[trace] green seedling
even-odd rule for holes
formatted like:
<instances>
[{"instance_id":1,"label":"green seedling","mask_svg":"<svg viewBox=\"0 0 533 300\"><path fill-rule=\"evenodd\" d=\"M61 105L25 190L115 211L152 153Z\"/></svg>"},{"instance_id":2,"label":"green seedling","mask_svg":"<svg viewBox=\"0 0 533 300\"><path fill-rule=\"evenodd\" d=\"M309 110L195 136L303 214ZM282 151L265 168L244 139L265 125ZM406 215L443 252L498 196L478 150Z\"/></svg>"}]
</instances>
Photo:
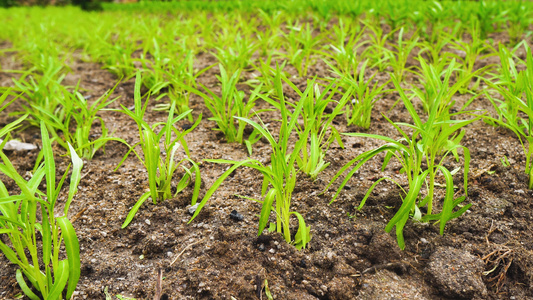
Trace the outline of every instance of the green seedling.
<instances>
[{"instance_id":1,"label":"green seedling","mask_svg":"<svg viewBox=\"0 0 533 300\"><path fill-rule=\"evenodd\" d=\"M369 46L365 49L361 56L370 60L371 64L370 68L378 67L379 71L383 72L388 65L388 59L390 59L390 55L387 55L388 51L389 51L385 46L387 39L395 33L399 29L393 29L390 33L385 33L379 24L374 24L366 21L362 21L371 32L370 38L370 42Z\"/></svg>"},{"instance_id":2,"label":"green seedling","mask_svg":"<svg viewBox=\"0 0 533 300\"><path fill-rule=\"evenodd\" d=\"M303 93L291 82L283 76L283 80L297 92L301 98L299 101L303 103L302 115L303 121L303 126L298 126L299 140L309 140L309 146L306 145L301 148L301 154L297 159L299 169L314 180L330 163L324 160L327 151L332 143L336 141L340 147L345 148L339 133L332 123L335 117L341 114L351 95L351 89L349 88L340 101L336 101L332 99L338 89L333 87L336 82L331 82L322 93L315 79L308 82L308 87ZM324 112L329 103L336 106L331 113L327 114ZM280 106L280 110L287 109Z\"/></svg>"},{"instance_id":3,"label":"green seedling","mask_svg":"<svg viewBox=\"0 0 533 300\"><path fill-rule=\"evenodd\" d=\"M448 221L461 215L472 205L459 206L466 198L470 154L467 148L459 144L464 132L458 133L460 129L478 119L479 117L469 120L451 120L443 121L437 120L437 106L434 107L426 121L422 122L410 100L402 90L397 79L393 76L391 77L401 97L415 124L395 123L384 116L389 122L403 136L398 140L394 140L388 137L373 134L359 133L347 133L348 136L373 138L388 142L385 145L365 152L349 162L333 177L328 187L347 170L355 164L343 181L332 200L333 202L351 177L370 159L381 153L385 154L382 169L383 171L393 157L402 165L401 173L407 177L408 190L404 190L393 178L382 177L371 186L358 207L361 209L375 187L383 180L389 180L397 184L404 193L401 206L385 228L388 233L396 226L396 234L398 243L401 249L405 248L403 229L410 216L414 219L421 222L436 221L440 222L440 234L444 234L445 225ZM442 165L448 155L453 154L458 160L458 151L461 147L463 149L464 163L464 187L465 195L454 200L454 189L452 173ZM445 176L445 190L441 213L433 214L433 201L436 176L439 171ZM427 186L426 196L422 198L422 189L425 182ZM423 216L420 208L427 206L427 214ZM399 126L409 128L413 131L411 135ZM445 153L441 153L442 149L446 149ZM422 167L425 161L426 168ZM453 212L457 206L458 210Z\"/></svg>"},{"instance_id":4,"label":"green seedling","mask_svg":"<svg viewBox=\"0 0 533 300\"><path fill-rule=\"evenodd\" d=\"M443 49L451 43L453 34L443 34L441 30L433 30L433 32L437 37L433 39L423 41L418 44L420 48L418 55L421 56L424 52L428 56L432 64L439 65L443 61L449 60L450 54L446 52L443 53ZM454 28L456 31L459 27L458 23ZM436 4L440 5L437 1Z\"/></svg>"},{"instance_id":5,"label":"green seedling","mask_svg":"<svg viewBox=\"0 0 533 300\"><path fill-rule=\"evenodd\" d=\"M230 76L223 66L219 65L221 75L216 77L221 81L221 96L219 96L200 82L201 87L209 94L206 94L190 86L179 83L176 83L183 89L198 95L203 98L207 107L214 116L208 120L215 121L218 127L213 130L224 132L227 142L232 142L245 143L250 151L251 144L257 140L252 138L246 141L244 139L244 131L246 124L244 121L238 119L236 127L234 117L248 118L252 116L253 109L257 98L255 95L261 90L261 86L257 87L255 92L253 92L251 97L245 103L245 95L243 91L238 91L236 86L240 76L240 70ZM258 112L265 111L260 109Z\"/></svg>"},{"instance_id":6,"label":"green seedling","mask_svg":"<svg viewBox=\"0 0 533 300\"><path fill-rule=\"evenodd\" d=\"M323 37L322 33L317 35L313 34L313 28L308 24L305 26L297 24L287 26L290 32L284 36L288 44L285 48L287 52L286 55L291 65L295 67L300 77L307 76L308 69L312 62L311 55L316 52L315 47L319 44Z\"/></svg>"},{"instance_id":7,"label":"green seedling","mask_svg":"<svg viewBox=\"0 0 533 300\"><path fill-rule=\"evenodd\" d=\"M182 86L190 86L197 88L196 82L197 78L215 65L211 65L199 71L195 71L194 66L194 57L191 51L188 51L185 55L184 59L180 62L176 62L167 73L170 83L168 95L172 103L175 103L178 114L189 110L189 105L190 91L182 88ZM171 104L158 104L157 106L161 109L169 109ZM188 117L189 121L193 122L191 114Z\"/></svg>"},{"instance_id":8,"label":"green seedling","mask_svg":"<svg viewBox=\"0 0 533 300\"><path fill-rule=\"evenodd\" d=\"M359 59L356 50L368 43L361 40L365 31L354 25L351 22L341 18L338 25L335 25L333 29L335 33L336 39L335 44L330 44L329 47L333 52L322 51L321 54L334 60L335 66L327 60L323 60L333 69L335 69L335 74L340 77L350 76L356 72L359 64ZM343 24L346 22L349 24Z\"/></svg>"},{"instance_id":9,"label":"green seedling","mask_svg":"<svg viewBox=\"0 0 533 300\"><path fill-rule=\"evenodd\" d=\"M234 165L217 179L200 203L189 223L198 215L203 207L220 184L238 167L248 167L259 171L263 176L261 195L265 198L261 201L247 197L245 198L260 202L262 206L259 222L258 236L262 234L269 222L271 211L275 210L276 222L270 227L282 234L284 239L299 249L305 248L311 239L310 227L306 225L304 218L297 212L291 211L292 193L295 187L298 171L295 167L301 149L307 145L307 139L299 139L291 151L289 145L289 138L296 130L297 119L303 109L304 101L300 101L292 113L287 109L281 109L281 125L278 140L263 126L251 120L239 117L234 117L253 126L262 136L268 140L272 148L271 163L269 167L255 159L248 159L243 161L217 160L205 160L210 162ZM278 67L275 81L281 107L286 107L281 84L281 73ZM293 240L290 229L290 222L291 216L296 216L298 224L298 229ZM308 126L305 131L311 130Z\"/></svg>"},{"instance_id":10,"label":"green seedling","mask_svg":"<svg viewBox=\"0 0 533 300\"><path fill-rule=\"evenodd\" d=\"M123 229L129 224L144 201L151 197L154 204L161 201L177 196L177 194L186 188L190 182L194 181L194 189L191 204L195 204L198 196L201 182L200 171L197 163L190 159L190 152L184 137L195 128L197 127L201 120L201 114L195 123L188 129L182 132L175 128L174 124L186 117L192 110L187 111L174 118L175 105L172 104L167 121L156 123L151 126L144 120L144 115L146 111L149 100L149 94L143 106L140 92L141 80L141 75L138 71L136 77L134 94L135 108L133 112L121 105L122 109L120 111L129 116L137 123L139 131L140 141L136 144L132 146L127 145L131 148L123 158L116 169L118 169L130 154L132 150L145 167L148 173L149 191L143 194L130 211L125 221L122 226ZM180 166L185 173L177 184L175 193L172 194L171 184L174 174ZM177 151L181 146L187 155L176 163L175 158ZM140 144L144 157L143 158L133 149ZM193 166L190 169L184 166L184 162L188 162ZM160 147L160 142L163 138L163 148Z\"/></svg>"},{"instance_id":11,"label":"green seedling","mask_svg":"<svg viewBox=\"0 0 533 300\"><path fill-rule=\"evenodd\" d=\"M392 44L392 50L385 49L385 54L388 58L389 64L392 68L395 75L401 83L405 72L410 70L410 68L406 68L407 59L414 48L418 46L418 42L419 38L415 32L410 39L406 41L404 39L404 28L402 27L399 31L397 44Z\"/></svg>"},{"instance_id":12,"label":"green seedling","mask_svg":"<svg viewBox=\"0 0 533 300\"><path fill-rule=\"evenodd\" d=\"M350 93L346 92L345 93L353 96L348 109L346 109L346 116L348 125L352 124L367 129L370 127L371 115L372 110L376 102L388 91L384 91L384 89L389 82L388 81L380 85L375 78L377 74L376 72L365 81L365 71L369 60L367 59L362 64L359 70L354 70L353 75L343 76L340 71L328 62L325 62L330 66L332 73L340 77L339 85L346 91L350 91Z\"/></svg>"},{"instance_id":13,"label":"green seedling","mask_svg":"<svg viewBox=\"0 0 533 300\"><path fill-rule=\"evenodd\" d=\"M421 100L424 110L428 114L436 108L437 119L441 120L445 120L449 119L449 112L455 103L453 97L478 74L483 71L482 69L467 75L456 76L460 79L455 81L450 85L450 80L453 74L462 74L456 63L454 58L444 70L444 61L436 66L428 63L421 57L419 57L420 65L419 82L423 89L413 84L412 91L414 95ZM476 96L474 96L465 104L461 110L464 110Z\"/></svg>"},{"instance_id":14,"label":"green seedling","mask_svg":"<svg viewBox=\"0 0 533 300\"><path fill-rule=\"evenodd\" d=\"M30 124L38 127L41 119L47 119L42 114L42 110L59 116L61 108L59 98L65 97L64 93L65 89L61 84L66 74L62 74L63 65L53 63L56 61L51 59L50 64L46 67L45 72L41 75L37 73L36 68L33 68L23 73L18 79L12 78L15 87L11 90L14 95L19 95L24 101L23 107L24 112L20 114L28 113L34 118L29 120Z\"/></svg>"},{"instance_id":15,"label":"green seedling","mask_svg":"<svg viewBox=\"0 0 533 300\"><path fill-rule=\"evenodd\" d=\"M228 73L233 74L240 70L247 68L251 62L251 58L258 46L248 38L237 35L233 41L231 41L235 43L234 47L220 48L222 47L216 47L217 52L213 54Z\"/></svg>"},{"instance_id":16,"label":"green seedling","mask_svg":"<svg viewBox=\"0 0 533 300\"><path fill-rule=\"evenodd\" d=\"M40 293L44 299L71 299L80 277L80 265L79 244L74 228L68 218L68 211L81 178L82 161L77 155L75 150L69 145L73 167L67 199L63 211L63 217L55 208L62 187L67 177L69 166L57 186L55 180L56 172L51 143L45 124L41 121L41 132L43 145L44 163L40 165L29 181L19 175L7 156L0 150L0 157L3 162L0 166L0 172L14 181L21 191L21 195L10 195L4 183L0 181L0 234L5 234L10 242L10 246L0 240L0 249L8 260L19 267L16 272L16 279L20 287L26 296L33 300L41 299L31 287ZM46 181L46 194L37 189L44 177Z\"/></svg>"},{"instance_id":17,"label":"green seedling","mask_svg":"<svg viewBox=\"0 0 533 300\"><path fill-rule=\"evenodd\" d=\"M40 112L37 117L45 123L57 143L67 150L69 150L68 144L75 144L75 149L80 152L82 157L86 159L92 159L99 149L105 150L105 144L110 140L115 140L108 135L108 130L103 119L96 114L119 98L110 99L110 96L118 85L118 83L113 88L91 104L89 104L87 100L79 91L79 82L74 91L70 93L66 88L60 87L63 91L64 98L59 98L60 108L59 113L48 112L44 108L35 106L34 109ZM100 137L93 139L91 133L94 123L100 123L101 131ZM72 125L76 125L73 134L71 130ZM58 132L62 133L60 136Z\"/></svg>"},{"instance_id":18,"label":"green seedling","mask_svg":"<svg viewBox=\"0 0 533 300\"><path fill-rule=\"evenodd\" d=\"M460 81L474 73L474 66L476 62L490 57L496 55L496 51L487 42L480 38L480 33L479 24L475 22L472 26L471 33L472 41L455 40L450 42L450 47L457 52L450 52L450 56L460 63L459 66L461 70L457 79L459 81ZM462 84L460 91L463 94L469 91L469 86L472 81L467 81ZM493 66L489 65L477 71L480 77L488 69ZM457 53L464 53L464 56Z\"/></svg>"},{"instance_id":19,"label":"green seedling","mask_svg":"<svg viewBox=\"0 0 533 300\"><path fill-rule=\"evenodd\" d=\"M144 75L142 76L143 80L143 84L153 95L159 94L161 90L168 87L171 83L166 70L172 58L165 57L161 50L157 40L154 36L151 47L147 48L137 61L141 62ZM151 59L146 58L150 53Z\"/></svg>"},{"instance_id":20,"label":"green seedling","mask_svg":"<svg viewBox=\"0 0 533 300\"><path fill-rule=\"evenodd\" d=\"M500 45L500 57L502 66L501 69L500 80L495 83L485 79L485 82L502 96L503 100L498 99L485 90L485 94L492 103L498 115L498 119L488 117L484 118L487 122L505 127L513 131L518 137L526 158L525 171L529 178L528 188L533 189L533 168L531 163L533 155L533 87L531 83L533 79L533 57L531 53L531 49L526 48L527 53L526 66L525 70L517 72L511 53Z\"/></svg>"}]
</instances>

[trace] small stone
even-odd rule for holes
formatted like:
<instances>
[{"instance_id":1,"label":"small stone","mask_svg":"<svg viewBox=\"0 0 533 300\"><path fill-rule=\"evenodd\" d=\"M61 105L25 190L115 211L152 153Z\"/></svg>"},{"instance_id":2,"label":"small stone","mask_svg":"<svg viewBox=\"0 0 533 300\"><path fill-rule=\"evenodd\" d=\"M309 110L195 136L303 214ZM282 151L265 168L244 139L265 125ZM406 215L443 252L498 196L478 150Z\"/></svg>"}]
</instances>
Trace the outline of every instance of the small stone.
<instances>
[{"instance_id":1,"label":"small stone","mask_svg":"<svg viewBox=\"0 0 533 300\"><path fill-rule=\"evenodd\" d=\"M307 264L305 260L306 259L301 259L299 263L299 266L303 268L307 268Z\"/></svg>"},{"instance_id":2,"label":"small stone","mask_svg":"<svg viewBox=\"0 0 533 300\"><path fill-rule=\"evenodd\" d=\"M274 254L275 252L275 251L272 247L269 251L269 253Z\"/></svg>"},{"instance_id":3,"label":"small stone","mask_svg":"<svg viewBox=\"0 0 533 300\"><path fill-rule=\"evenodd\" d=\"M146 219L145 222L147 225L151 225L151 221L148 219Z\"/></svg>"},{"instance_id":4,"label":"small stone","mask_svg":"<svg viewBox=\"0 0 533 300\"><path fill-rule=\"evenodd\" d=\"M244 216L236 211L237 210L233 210L230 214L229 217L234 220L238 221L242 221L244 218Z\"/></svg>"},{"instance_id":5,"label":"small stone","mask_svg":"<svg viewBox=\"0 0 533 300\"><path fill-rule=\"evenodd\" d=\"M37 146L36 146L32 144L21 142L17 140L9 140L4 146L3 150L18 151L32 150L37 149ZM3 142L2 138L1 140L0 138L0 144Z\"/></svg>"},{"instance_id":6,"label":"small stone","mask_svg":"<svg viewBox=\"0 0 533 300\"><path fill-rule=\"evenodd\" d=\"M484 270L485 263L479 258L466 251L449 247L440 247L431 255L427 267L427 271L433 284L442 294L452 298L466 298L470 299L475 298L486 298L487 290L482 278L482 274Z\"/></svg>"},{"instance_id":7,"label":"small stone","mask_svg":"<svg viewBox=\"0 0 533 300\"><path fill-rule=\"evenodd\" d=\"M263 251L261 252L265 251L265 247L264 244L260 244L258 247L258 250Z\"/></svg>"},{"instance_id":8,"label":"small stone","mask_svg":"<svg viewBox=\"0 0 533 300\"><path fill-rule=\"evenodd\" d=\"M195 213L197 208L198 208L199 204L198 202L197 204L196 204L192 206L187 207L188 212L191 216L192 215Z\"/></svg>"}]
</instances>

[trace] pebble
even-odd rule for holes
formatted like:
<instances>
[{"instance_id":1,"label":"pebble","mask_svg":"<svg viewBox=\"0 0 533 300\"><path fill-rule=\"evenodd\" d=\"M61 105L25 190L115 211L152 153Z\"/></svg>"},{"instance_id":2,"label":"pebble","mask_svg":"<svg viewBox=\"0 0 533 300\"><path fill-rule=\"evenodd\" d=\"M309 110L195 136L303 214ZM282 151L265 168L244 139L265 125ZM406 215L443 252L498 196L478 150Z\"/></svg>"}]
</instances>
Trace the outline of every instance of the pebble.
<instances>
[{"instance_id":1,"label":"pebble","mask_svg":"<svg viewBox=\"0 0 533 300\"><path fill-rule=\"evenodd\" d=\"M192 206L187 207L188 213L191 215L193 215L198 207L199 205L199 203L196 204Z\"/></svg>"},{"instance_id":2,"label":"pebble","mask_svg":"<svg viewBox=\"0 0 533 300\"><path fill-rule=\"evenodd\" d=\"M232 211L229 216L232 219L238 221L242 221L244 218L244 216L236 211L237 210L232 210Z\"/></svg>"},{"instance_id":3,"label":"pebble","mask_svg":"<svg viewBox=\"0 0 533 300\"><path fill-rule=\"evenodd\" d=\"M148 219L146 219L145 222L147 225L151 225L151 221Z\"/></svg>"},{"instance_id":4,"label":"pebble","mask_svg":"<svg viewBox=\"0 0 533 300\"><path fill-rule=\"evenodd\" d=\"M275 251L272 247L269 251L269 253L274 254L275 252Z\"/></svg>"}]
</instances>

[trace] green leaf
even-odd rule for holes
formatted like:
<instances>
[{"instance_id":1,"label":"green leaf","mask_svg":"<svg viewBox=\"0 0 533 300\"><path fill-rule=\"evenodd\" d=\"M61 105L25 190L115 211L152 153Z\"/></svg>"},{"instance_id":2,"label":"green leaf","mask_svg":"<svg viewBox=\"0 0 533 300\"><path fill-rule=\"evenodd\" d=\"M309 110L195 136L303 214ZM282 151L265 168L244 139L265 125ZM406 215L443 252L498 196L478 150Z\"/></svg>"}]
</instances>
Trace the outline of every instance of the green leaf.
<instances>
[{"instance_id":1,"label":"green leaf","mask_svg":"<svg viewBox=\"0 0 533 300\"><path fill-rule=\"evenodd\" d=\"M66 299L70 299L74 292L78 283L81 273L80 253L79 242L74 228L69 220L66 215L55 219L60 227L67 255L68 265L68 285L67 290Z\"/></svg>"},{"instance_id":2,"label":"green leaf","mask_svg":"<svg viewBox=\"0 0 533 300\"><path fill-rule=\"evenodd\" d=\"M270 189L266 195L262 206L259 222L258 236L261 235L261 234L268 223L269 218L273 202L274 202L276 191L275 189Z\"/></svg>"},{"instance_id":3,"label":"green leaf","mask_svg":"<svg viewBox=\"0 0 533 300\"><path fill-rule=\"evenodd\" d=\"M133 207L132 207L125 220L121 227L122 229L126 227L127 227L134 217L136 213L144 202L145 202L147 198L151 196L151 191L144 193L139 199Z\"/></svg>"},{"instance_id":4,"label":"green leaf","mask_svg":"<svg viewBox=\"0 0 533 300\"><path fill-rule=\"evenodd\" d=\"M68 142L68 146L70 150L71 158L73 166L72 173L70 181L69 192L67 201L65 205L64 212L65 216L68 216L68 210L71 202L73 198L77 191L78 186L81 179L81 170L83 167L83 162L77 154L73 147Z\"/></svg>"},{"instance_id":5,"label":"green leaf","mask_svg":"<svg viewBox=\"0 0 533 300\"><path fill-rule=\"evenodd\" d=\"M218 188L222 183L233 171L239 167L250 163L254 161L255 160L249 159L243 161L235 163L236 162L230 161L226 161L229 163L234 163L234 165L220 176L213 184L209 190L206 193L204 197L197 208L194 214L188 222L189 225L200 212L204 205L205 205L212 195Z\"/></svg>"},{"instance_id":6,"label":"green leaf","mask_svg":"<svg viewBox=\"0 0 533 300\"><path fill-rule=\"evenodd\" d=\"M47 194L49 203L51 203L55 199L54 194L55 196L55 162L53 157L53 153L49 136L46 126L42 120L41 123L41 130L43 149L45 164L45 173Z\"/></svg>"},{"instance_id":7,"label":"green leaf","mask_svg":"<svg viewBox=\"0 0 533 300\"><path fill-rule=\"evenodd\" d=\"M61 294L66 285L69 278L69 265L67 260L59 261L58 268L54 272L55 277L55 281L50 290L47 299L53 300L58 299L62 299ZM67 299L71 299L68 296Z\"/></svg>"},{"instance_id":8,"label":"green leaf","mask_svg":"<svg viewBox=\"0 0 533 300\"><path fill-rule=\"evenodd\" d=\"M40 300L40 299L28 286L24 280L22 273L20 269L17 269L16 272L16 279L18 283L25 295L29 297L32 300Z\"/></svg>"},{"instance_id":9,"label":"green leaf","mask_svg":"<svg viewBox=\"0 0 533 300\"><path fill-rule=\"evenodd\" d=\"M310 230L310 226L306 226L306 224L304 218L297 212L293 212L290 214L293 214L297 216L299 225L297 233L296 233L294 242L295 246L298 250L305 249L307 244L310 242L311 238Z\"/></svg>"}]
</instances>

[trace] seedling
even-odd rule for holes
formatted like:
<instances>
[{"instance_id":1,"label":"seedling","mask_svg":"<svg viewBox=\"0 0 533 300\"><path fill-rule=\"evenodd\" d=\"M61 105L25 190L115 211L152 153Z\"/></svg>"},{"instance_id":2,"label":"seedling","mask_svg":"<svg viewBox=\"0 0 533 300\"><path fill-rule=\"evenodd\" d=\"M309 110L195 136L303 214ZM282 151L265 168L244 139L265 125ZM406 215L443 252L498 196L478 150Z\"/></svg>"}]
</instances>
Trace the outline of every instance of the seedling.
<instances>
[{"instance_id":1,"label":"seedling","mask_svg":"<svg viewBox=\"0 0 533 300\"><path fill-rule=\"evenodd\" d=\"M299 139L291 152L288 142L290 137L296 129L297 120L303 108L304 101L300 101L292 113L287 109L281 109L281 126L277 142L274 137L265 127L251 120L239 117L234 117L253 126L262 136L268 140L272 148L271 161L270 166L266 166L258 160L248 159L243 161L217 160L205 160L209 162L228 164L234 165L217 179L200 203L189 223L198 215L211 196L221 183L237 168L242 166L252 168L260 172L263 176L263 180L261 194L265 200L257 200L248 197L244 197L262 203L259 225L258 235L262 234L263 230L267 227L272 209L275 208L276 222L272 226L277 232L281 233L286 241L293 244L298 249L305 248L311 238L310 230L301 214L291 211L292 193L296 184L298 171L295 167L301 149L307 145L307 139ZM286 105L281 83L281 73L278 67L275 82L280 108ZM290 229L290 222L291 216L296 216L298 223L298 229L293 240ZM311 127L307 127L304 131L309 132Z\"/></svg>"},{"instance_id":2,"label":"seedling","mask_svg":"<svg viewBox=\"0 0 533 300\"><path fill-rule=\"evenodd\" d=\"M246 103L244 91L238 91L236 85L240 76L240 70L230 76L223 66L219 65L221 75L216 77L221 81L221 97L201 83L200 84L208 94L206 94L190 86L187 86L178 82L176 83L183 89L198 95L203 98L207 107L213 115L209 120L215 121L218 127L213 130L224 132L227 142L232 143L230 142L246 143L250 152L251 146L256 140L252 138L247 141L244 140L244 130L247 123L238 119L236 127L234 117L248 118L252 116L253 109L255 105L256 96L261 89L261 85L257 87ZM258 113L265 110L257 110Z\"/></svg>"},{"instance_id":3,"label":"seedling","mask_svg":"<svg viewBox=\"0 0 533 300\"><path fill-rule=\"evenodd\" d=\"M433 108L427 121L422 122L409 98L403 92L396 77L391 76L405 106L416 124L396 123L384 116L389 122L403 136L398 140L394 140L388 137L373 134L359 133L345 133L349 136L373 138L388 142L385 145L365 152L349 162L333 177L328 187L341 175L352 166L356 164L347 175L331 201L332 203L351 177L370 159L381 153L385 153L382 170L386 168L391 158L395 157L402 166L401 172L407 176L408 190L404 190L393 178L383 177L372 184L359 206L360 210L363 206L374 188L383 180L389 180L397 184L404 193L401 206L385 228L388 233L396 225L396 234L398 243L401 249L405 248L403 229L410 216L416 220L424 222L436 220L440 223L440 234L444 234L445 225L448 221L461 215L472 205L459 206L466 198L470 154L467 148L458 144L465 133L456 133L463 127L480 118L479 117L469 120L455 120L441 121L437 120L437 105ZM461 147L463 149L464 163L464 188L465 196L454 199L454 190L452 174L443 164L446 157L451 153L458 159L458 151ZM433 200L436 174L440 171L444 175L446 190L441 213L433 214ZM425 197L421 197L423 184L427 181L427 193ZM400 126L412 129L414 133L410 135L404 130ZM427 214L423 216L420 208L427 205ZM423 168L422 162L426 163L426 168ZM458 210L453 212L457 206Z\"/></svg>"},{"instance_id":4,"label":"seedling","mask_svg":"<svg viewBox=\"0 0 533 300\"><path fill-rule=\"evenodd\" d=\"M0 166L0 172L15 181L21 191L21 195L10 195L4 183L0 181L0 233L8 236L11 246L0 240L0 249L9 261L18 266L16 273L16 279L21 289L27 297L33 300L41 299L33 292L32 287L46 299L70 299L77 285L80 275L80 267L79 244L74 228L68 218L68 211L81 178L82 161L69 143L73 167L68 195L62 215L55 208L62 186L66 179L70 165L57 185L55 181L56 172L50 139L45 124L41 121L41 132L43 145L44 163L40 165L29 181L25 180L16 170L6 155L0 150L0 157L3 162ZM37 189L44 177L46 181L46 194ZM61 248L65 253L60 255Z\"/></svg>"},{"instance_id":5,"label":"seedling","mask_svg":"<svg viewBox=\"0 0 533 300\"><path fill-rule=\"evenodd\" d=\"M372 109L377 101L382 98L383 94L387 92L383 90L389 82L388 81L380 85L374 77L378 74L375 73L365 80L365 72L369 60L367 59L362 64L359 70L354 70L353 75L342 76L340 71L328 62L326 62L331 68L333 73L341 78L339 85L344 88L346 95L353 96L346 110L346 116L348 125L354 124L367 130L370 126Z\"/></svg>"},{"instance_id":6,"label":"seedling","mask_svg":"<svg viewBox=\"0 0 533 300\"><path fill-rule=\"evenodd\" d=\"M138 125L140 141L136 144L132 146L127 145L131 148L123 158L115 170L119 168L129 155L133 151L140 161L145 167L148 173L149 186L150 190L142 195L135 205L131 209L122 226L123 229L130 223L140 207L149 196L154 204L161 201L177 196L177 194L186 188L190 182L194 180L194 189L191 204L195 204L198 196L201 182L200 171L197 163L190 159L190 153L184 137L195 128L196 128L201 120L201 114L195 123L188 129L181 132L174 127L174 124L186 117L192 110L187 111L174 118L175 105L172 104L168 117L167 122L163 122L157 123L151 126L144 121L144 115L146 111L150 96L149 94L143 106L140 93L141 79L141 75L138 71L136 77L134 94L135 108L133 112L121 105L122 109L120 111L131 117ZM185 173L178 183L173 196L171 189L171 181L176 170L181 166ZM181 146L184 150L187 156L176 163L175 158L177 151ZM140 144L144 157L143 158L133 149ZM189 162L192 166L191 170L184 166L184 162ZM160 141L164 138L162 150L160 146ZM165 153L162 155L161 150Z\"/></svg>"}]
</instances>

